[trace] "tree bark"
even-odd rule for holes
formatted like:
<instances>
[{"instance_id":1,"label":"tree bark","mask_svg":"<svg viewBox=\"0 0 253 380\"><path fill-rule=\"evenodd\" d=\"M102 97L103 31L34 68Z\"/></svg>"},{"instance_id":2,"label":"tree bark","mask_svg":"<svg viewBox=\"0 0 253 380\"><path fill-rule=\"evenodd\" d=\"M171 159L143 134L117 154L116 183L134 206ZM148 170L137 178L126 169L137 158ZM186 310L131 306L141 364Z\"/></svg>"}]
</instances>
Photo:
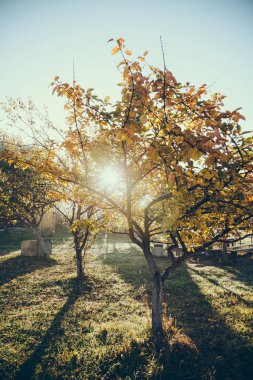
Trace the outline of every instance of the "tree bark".
<instances>
[{"instance_id":1,"label":"tree bark","mask_svg":"<svg viewBox=\"0 0 253 380\"><path fill-rule=\"evenodd\" d=\"M152 254L150 250L150 243L149 239L143 239L142 244L143 253L151 271L153 277L151 306L152 310L152 332L154 337L158 337L160 333L162 333L163 329L162 322L162 277L159 271L159 269Z\"/></svg>"},{"instance_id":2,"label":"tree bark","mask_svg":"<svg viewBox=\"0 0 253 380\"><path fill-rule=\"evenodd\" d=\"M84 277L84 268L82 255L82 251L80 249L76 249L76 257L77 273L77 278L78 280L82 280Z\"/></svg>"},{"instance_id":3,"label":"tree bark","mask_svg":"<svg viewBox=\"0 0 253 380\"><path fill-rule=\"evenodd\" d=\"M153 277L152 301L152 331L155 336L156 336L163 331L162 323L162 279L160 273L156 271Z\"/></svg>"},{"instance_id":4,"label":"tree bark","mask_svg":"<svg viewBox=\"0 0 253 380\"><path fill-rule=\"evenodd\" d=\"M226 242L223 242L222 247L222 263L226 263L228 260L228 247Z\"/></svg>"},{"instance_id":5,"label":"tree bark","mask_svg":"<svg viewBox=\"0 0 253 380\"><path fill-rule=\"evenodd\" d=\"M42 253L42 257L49 257L50 255L50 251L46 246L39 227L35 227L34 229L37 241L38 241L38 249L40 249Z\"/></svg>"}]
</instances>

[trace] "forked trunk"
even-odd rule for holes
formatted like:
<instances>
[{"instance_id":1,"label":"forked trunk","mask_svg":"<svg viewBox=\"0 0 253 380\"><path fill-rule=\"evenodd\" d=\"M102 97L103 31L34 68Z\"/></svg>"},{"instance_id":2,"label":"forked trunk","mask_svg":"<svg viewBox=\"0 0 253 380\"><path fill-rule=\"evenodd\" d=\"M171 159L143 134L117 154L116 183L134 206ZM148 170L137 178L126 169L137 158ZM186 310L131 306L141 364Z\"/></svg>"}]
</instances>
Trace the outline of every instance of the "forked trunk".
<instances>
[{"instance_id":1,"label":"forked trunk","mask_svg":"<svg viewBox=\"0 0 253 380\"><path fill-rule=\"evenodd\" d=\"M40 228L39 227L35 227L34 229L37 241L38 241L38 251L40 256L45 257L49 257L50 255L50 251L46 245L44 240L41 234Z\"/></svg>"},{"instance_id":2,"label":"forked trunk","mask_svg":"<svg viewBox=\"0 0 253 380\"><path fill-rule=\"evenodd\" d=\"M82 255L82 251L80 249L76 249L76 257L77 273L77 279L80 280L84 278L84 267Z\"/></svg>"},{"instance_id":3,"label":"forked trunk","mask_svg":"<svg viewBox=\"0 0 253 380\"><path fill-rule=\"evenodd\" d=\"M161 276L159 272L155 272L153 279L152 300L152 331L155 336L160 333L161 333L163 329L162 324L162 280Z\"/></svg>"}]
</instances>

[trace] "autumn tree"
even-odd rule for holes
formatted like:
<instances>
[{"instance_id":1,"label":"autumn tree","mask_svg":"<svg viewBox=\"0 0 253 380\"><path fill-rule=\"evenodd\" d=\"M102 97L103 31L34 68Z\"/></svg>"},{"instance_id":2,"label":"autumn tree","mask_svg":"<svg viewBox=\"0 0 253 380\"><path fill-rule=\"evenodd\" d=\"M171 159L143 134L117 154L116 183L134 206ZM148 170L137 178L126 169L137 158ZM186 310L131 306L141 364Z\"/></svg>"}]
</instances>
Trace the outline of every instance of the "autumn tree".
<instances>
[{"instance_id":1,"label":"autumn tree","mask_svg":"<svg viewBox=\"0 0 253 380\"><path fill-rule=\"evenodd\" d=\"M54 161L56 166L53 172L59 182L61 189L58 193L61 202L55 206L64 218L65 222L72 234L73 238L76 257L77 273L77 277L80 281L84 278L86 253L92 246L98 233L105 228L105 223L107 219L107 211L108 207L92 196L86 186L96 178L97 172L92 153L94 144L96 145L96 131L88 124L86 119L80 113L80 107L82 96L82 88L73 81L73 86L65 87L68 90L67 101L64 108L68 111L67 122L67 128L60 133L62 138L58 145L58 154L55 153ZM73 92L70 94L72 88Z\"/></svg>"},{"instance_id":2,"label":"autumn tree","mask_svg":"<svg viewBox=\"0 0 253 380\"><path fill-rule=\"evenodd\" d=\"M39 155L38 149L24 147L21 143L15 143L9 139L5 140L0 153L0 219L15 225L16 222L20 222L25 225L31 227L35 233L41 253L46 257L50 254L42 236L40 226L43 217L48 210L53 207L55 199L49 196L52 189L52 182L36 169L28 165L21 164L18 158L16 161L15 157L26 156L29 148L29 155Z\"/></svg>"},{"instance_id":3,"label":"autumn tree","mask_svg":"<svg viewBox=\"0 0 253 380\"><path fill-rule=\"evenodd\" d=\"M38 110L31 100L25 102L21 99L10 98L2 105L9 123L27 136L39 153L35 155L36 149L20 150L16 151L10 146L5 160L10 163L15 162L22 169L37 170L43 177L48 179L52 185L48 194L49 198L54 200L53 206L62 217L64 223L72 234L76 260L77 276L78 281L84 279L85 269L85 259L87 251L94 243L97 233L104 228L107 217L107 207L91 196L85 187L80 185L96 178L94 163L92 157L92 147L95 142L96 136L95 131L80 119L78 98L81 98L81 88L73 82L73 87L78 97L69 97L65 107L69 112L66 122L66 128L56 127L50 120L47 114Z\"/></svg>"},{"instance_id":4,"label":"autumn tree","mask_svg":"<svg viewBox=\"0 0 253 380\"><path fill-rule=\"evenodd\" d=\"M247 137L241 132L240 121L244 119L237 109L233 111L224 111L224 96L218 93L209 96L206 85L195 87L189 83L183 84L179 83L167 68L165 62L162 70L146 63L147 51L136 60L131 59L132 53L124 46L124 40L119 38L111 54L121 54L121 60L118 65L122 75L120 99L111 105L108 97L101 99L94 95L92 89L85 90L78 86L62 82L56 77L52 85L59 96L66 97L71 118L78 116L81 125L92 126L99 134L99 138L93 149L93 154L97 154L97 164L114 168L120 172L118 183L113 192L104 190L95 186L93 181L88 180L82 184L93 196L109 205L121 218L123 228L127 227L127 232L131 240L141 248L151 271L153 280L152 303L152 329L155 334L162 330L162 287L171 272L187 259L232 233L236 234L251 229L253 199L251 190L252 170L252 137ZM152 240L159 239L167 243L170 261L166 269L161 273L151 249ZM174 247L180 247L184 254L179 258L175 257L173 251ZM75 148L80 151L84 148L81 137Z\"/></svg>"},{"instance_id":5,"label":"autumn tree","mask_svg":"<svg viewBox=\"0 0 253 380\"><path fill-rule=\"evenodd\" d=\"M85 261L87 252L93 245L97 235L104 227L106 216L105 212L99 207L98 203L94 199L90 198L86 191L81 190L79 185L69 182L68 184L64 183L64 188L62 192L58 187L56 195L60 201L55 204L54 206L61 216L64 224L72 234L75 252L77 275L77 279L81 281L85 278Z\"/></svg>"}]
</instances>

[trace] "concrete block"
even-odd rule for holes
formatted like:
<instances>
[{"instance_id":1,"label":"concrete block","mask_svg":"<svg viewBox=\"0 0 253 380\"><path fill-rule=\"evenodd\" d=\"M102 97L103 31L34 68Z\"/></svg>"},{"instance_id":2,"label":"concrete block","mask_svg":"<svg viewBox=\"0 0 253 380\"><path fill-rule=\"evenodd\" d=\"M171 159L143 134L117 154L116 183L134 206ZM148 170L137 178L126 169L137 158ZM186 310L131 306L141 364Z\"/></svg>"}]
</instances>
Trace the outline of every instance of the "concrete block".
<instances>
[{"instance_id":1,"label":"concrete block","mask_svg":"<svg viewBox=\"0 0 253 380\"><path fill-rule=\"evenodd\" d=\"M25 240L21 242L21 255L24 256L37 256L38 254L38 244L37 240Z\"/></svg>"},{"instance_id":2,"label":"concrete block","mask_svg":"<svg viewBox=\"0 0 253 380\"><path fill-rule=\"evenodd\" d=\"M155 243L154 245L153 254L154 256L159 257L164 255L163 246L163 244L159 243Z\"/></svg>"},{"instance_id":3,"label":"concrete block","mask_svg":"<svg viewBox=\"0 0 253 380\"><path fill-rule=\"evenodd\" d=\"M45 257L45 255L42 251L38 244L38 241L36 240L25 240L21 242L21 255L24 256L29 256L34 257L38 256L41 257ZM44 242L46 247L49 252L49 256L51 254L52 250L52 244L50 240L49 239L45 239Z\"/></svg>"}]
</instances>

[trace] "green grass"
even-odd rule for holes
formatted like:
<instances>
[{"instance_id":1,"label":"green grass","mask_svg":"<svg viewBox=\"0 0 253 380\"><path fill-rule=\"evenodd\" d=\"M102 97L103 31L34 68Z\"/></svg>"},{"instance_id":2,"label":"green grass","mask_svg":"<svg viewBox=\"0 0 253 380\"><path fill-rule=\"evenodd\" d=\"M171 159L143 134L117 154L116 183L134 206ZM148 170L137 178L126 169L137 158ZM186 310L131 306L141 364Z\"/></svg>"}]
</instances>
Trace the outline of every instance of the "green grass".
<instances>
[{"instance_id":1,"label":"green grass","mask_svg":"<svg viewBox=\"0 0 253 380\"><path fill-rule=\"evenodd\" d=\"M250 376L250 366L252 362L252 337L251 333L252 311L252 276L253 264L251 260L240 259L236 267L219 267L189 263L173 273L166 283L164 308L166 316L167 339L158 348L150 336L150 301L151 279L147 266L139 250L122 236L109 236L107 240L101 236L89 254L87 261L85 283L79 286L75 281L75 268L71 240L55 245L53 257L48 261L36 258L18 256L18 252L11 252L1 257L0 270L2 289L0 302L1 306L0 379L162 379L166 380L193 379L213 380L228 379L248 380ZM163 267L168 259L158 259L158 265Z\"/></svg>"}]
</instances>

